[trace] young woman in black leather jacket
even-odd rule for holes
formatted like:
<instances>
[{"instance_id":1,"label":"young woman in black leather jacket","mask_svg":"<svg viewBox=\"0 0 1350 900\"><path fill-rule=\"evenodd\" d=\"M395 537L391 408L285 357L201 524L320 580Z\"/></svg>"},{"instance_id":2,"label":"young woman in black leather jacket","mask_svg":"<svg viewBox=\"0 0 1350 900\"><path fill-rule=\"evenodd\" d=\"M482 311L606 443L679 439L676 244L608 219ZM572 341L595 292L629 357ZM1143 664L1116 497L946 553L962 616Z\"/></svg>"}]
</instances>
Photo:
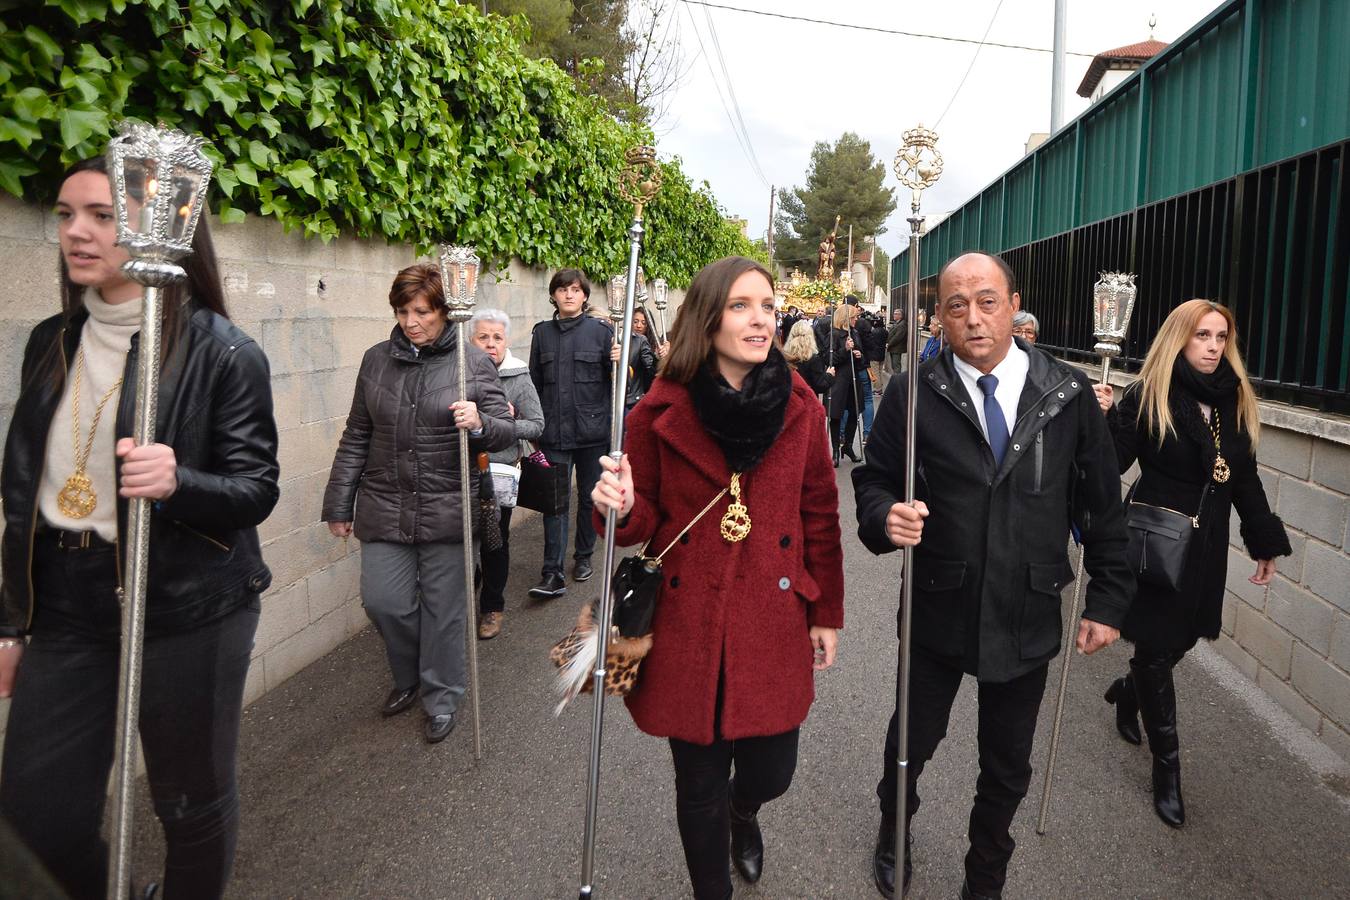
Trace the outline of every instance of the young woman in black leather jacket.
<instances>
[{"instance_id":1,"label":"young woman in black leather jacket","mask_svg":"<svg viewBox=\"0 0 1350 900\"><path fill-rule=\"evenodd\" d=\"M119 585L125 559L127 498L154 500L139 725L150 789L166 840L164 898L219 898L230 876L238 827L236 756L244 684L263 592L271 582L255 530L278 500L277 444L267 363L261 348L227 319L213 249L204 219L197 229L185 287L167 288L156 443L136 447L131 431L142 288L121 272L128 253L117 245L104 159L78 163L65 177L56 206L61 253L62 311L33 328L24 354L20 390L5 448L2 482L5 520L0 615L0 697L12 696L0 776L0 812L72 897L104 897L107 849L100 832L113 750L120 639Z\"/></svg>"}]
</instances>

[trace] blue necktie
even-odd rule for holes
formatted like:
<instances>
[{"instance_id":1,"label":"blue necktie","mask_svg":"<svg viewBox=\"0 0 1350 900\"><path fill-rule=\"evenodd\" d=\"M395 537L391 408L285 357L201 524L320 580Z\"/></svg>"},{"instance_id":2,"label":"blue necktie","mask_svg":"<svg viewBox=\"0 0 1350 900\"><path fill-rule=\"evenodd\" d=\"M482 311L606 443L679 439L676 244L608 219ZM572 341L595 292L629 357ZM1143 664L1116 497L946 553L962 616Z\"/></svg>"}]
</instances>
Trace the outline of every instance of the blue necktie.
<instances>
[{"instance_id":1,"label":"blue necktie","mask_svg":"<svg viewBox=\"0 0 1350 900\"><path fill-rule=\"evenodd\" d=\"M997 465L1001 466L1010 440L1010 436L1003 410L994 395L998 385L997 376L985 375L977 379L977 384L984 395L983 404L989 443L992 449Z\"/></svg>"}]
</instances>

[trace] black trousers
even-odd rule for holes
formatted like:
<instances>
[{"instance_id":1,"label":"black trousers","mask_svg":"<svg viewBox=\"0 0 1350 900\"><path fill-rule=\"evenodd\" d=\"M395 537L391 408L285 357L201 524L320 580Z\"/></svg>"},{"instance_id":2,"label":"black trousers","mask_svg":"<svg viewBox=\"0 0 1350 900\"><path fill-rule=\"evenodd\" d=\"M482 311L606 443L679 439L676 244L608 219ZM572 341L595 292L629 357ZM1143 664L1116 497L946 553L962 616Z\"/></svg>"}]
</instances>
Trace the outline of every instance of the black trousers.
<instances>
[{"instance_id":1,"label":"black trousers","mask_svg":"<svg viewBox=\"0 0 1350 900\"><path fill-rule=\"evenodd\" d=\"M699 745L671 738L670 743L676 778L677 821L695 900L724 900L731 895L728 802L728 778L735 763L734 793L737 811L748 816L758 811L762 805L784 794L790 785L796 766L799 728L781 734L730 741L718 738L710 745Z\"/></svg>"},{"instance_id":2,"label":"black trousers","mask_svg":"<svg viewBox=\"0 0 1350 900\"><path fill-rule=\"evenodd\" d=\"M513 507L500 507L500 529L502 537L502 546L496 550L481 549L481 564L482 584L480 594L480 612L484 614L491 612L503 612L505 604L504 593L509 575L510 556L509 552L510 526Z\"/></svg>"},{"instance_id":3,"label":"black trousers","mask_svg":"<svg viewBox=\"0 0 1350 900\"><path fill-rule=\"evenodd\" d=\"M100 834L114 749L120 641L107 624L117 620L115 557L112 548L60 551L51 538L41 538L35 560L37 615L17 675L0 770L0 813L75 900L104 897L108 849ZM139 728L155 811L163 826L167 850L162 896L167 900L222 897L231 872L238 830L237 747L244 682L260 610L257 598L221 618L189 631L145 638Z\"/></svg>"},{"instance_id":4,"label":"black trousers","mask_svg":"<svg viewBox=\"0 0 1350 900\"><path fill-rule=\"evenodd\" d=\"M1049 664L1045 664L1007 683L978 682L978 750L980 770L968 830L970 847L965 858L966 878L973 893L1000 897L1015 844L1008 830L1030 783L1032 772L1030 760L1036 722ZM916 782L946 734L951 708L963 676L959 662L940 658L915 647L911 662L907 803L907 813L911 820L921 804ZM888 729L883 761L884 771L877 790L883 816L896 816L896 775L898 747L898 715L893 712Z\"/></svg>"}]
</instances>

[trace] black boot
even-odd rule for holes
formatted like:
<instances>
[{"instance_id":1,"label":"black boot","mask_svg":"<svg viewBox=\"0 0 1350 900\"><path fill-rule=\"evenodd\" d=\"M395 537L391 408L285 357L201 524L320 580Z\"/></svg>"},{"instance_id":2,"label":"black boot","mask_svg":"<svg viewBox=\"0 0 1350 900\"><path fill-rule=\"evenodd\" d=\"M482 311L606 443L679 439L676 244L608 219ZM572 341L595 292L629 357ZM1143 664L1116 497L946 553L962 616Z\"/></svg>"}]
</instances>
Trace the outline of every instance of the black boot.
<instances>
[{"instance_id":1,"label":"black boot","mask_svg":"<svg viewBox=\"0 0 1350 900\"><path fill-rule=\"evenodd\" d=\"M1106 692L1104 699L1115 706L1116 727L1122 738L1127 742L1134 745L1140 745L1142 740L1138 719L1139 710L1132 675L1127 675L1111 683Z\"/></svg>"},{"instance_id":2,"label":"black boot","mask_svg":"<svg viewBox=\"0 0 1350 900\"><path fill-rule=\"evenodd\" d=\"M757 819L757 811L748 815L738 811L735 801L734 779L728 788L728 806L730 825L730 841L732 862L736 870L747 883L754 884L761 878L763 865L763 845L762 836Z\"/></svg>"},{"instance_id":3,"label":"black boot","mask_svg":"<svg viewBox=\"0 0 1350 900\"><path fill-rule=\"evenodd\" d=\"M1153 758L1152 775L1154 808L1159 818L1170 827L1180 828L1186 820L1180 784L1179 742L1176 718L1176 702L1172 670L1175 661L1170 655L1146 656L1141 660L1137 657L1130 663L1141 717Z\"/></svg>"},{"instance_id":4,"label":"black boot","mask_svg":"<svg viewBox=\"0 0 1350 900\"><path fill-rule=\"evenodd\" d=\"M873 859L873 870L874 882L881 895L891 900L895 897L894 890L896 829L895 817L883 814L879 828ZM907 893L912 876L912 832L907 830L903 873L902 896Z\"/></svg>"}]
</instances>

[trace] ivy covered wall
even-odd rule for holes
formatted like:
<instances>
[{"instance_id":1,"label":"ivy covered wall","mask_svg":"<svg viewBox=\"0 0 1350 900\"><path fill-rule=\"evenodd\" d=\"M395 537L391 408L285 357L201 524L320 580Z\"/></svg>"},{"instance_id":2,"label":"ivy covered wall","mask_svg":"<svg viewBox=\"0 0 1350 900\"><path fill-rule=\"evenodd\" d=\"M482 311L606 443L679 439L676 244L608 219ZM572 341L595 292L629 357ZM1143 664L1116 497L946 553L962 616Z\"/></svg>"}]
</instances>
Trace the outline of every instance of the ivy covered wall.
<instances>
[{"instance_id":1,"label":"ivy covered wall","mask_svg":"<svg viewBox=\"0 0 1350 900\"><path fill-rule=\"evenodd\" d=\"M49 201L66 165L101 152L117 121L127 117L164 123L206 136L218 168L211 207L226 221L266 215L325 242L341 233L427 247L442 239L472 244L495 265L514 257L535 266L577 265L596 274L623 268L631 209L617 194L623 151L652 137L641 127L619 123L551 62L523 54L524 21L481 16L475 5L443 0L44 0L0 1L0 188L29 200ZM647 273L683 286L704 263L731 253L753 254L752 247L723 217L706 183L694 186L674 159L664 161L665 185L648 210Z\"/></svg>"}]
</instances>

